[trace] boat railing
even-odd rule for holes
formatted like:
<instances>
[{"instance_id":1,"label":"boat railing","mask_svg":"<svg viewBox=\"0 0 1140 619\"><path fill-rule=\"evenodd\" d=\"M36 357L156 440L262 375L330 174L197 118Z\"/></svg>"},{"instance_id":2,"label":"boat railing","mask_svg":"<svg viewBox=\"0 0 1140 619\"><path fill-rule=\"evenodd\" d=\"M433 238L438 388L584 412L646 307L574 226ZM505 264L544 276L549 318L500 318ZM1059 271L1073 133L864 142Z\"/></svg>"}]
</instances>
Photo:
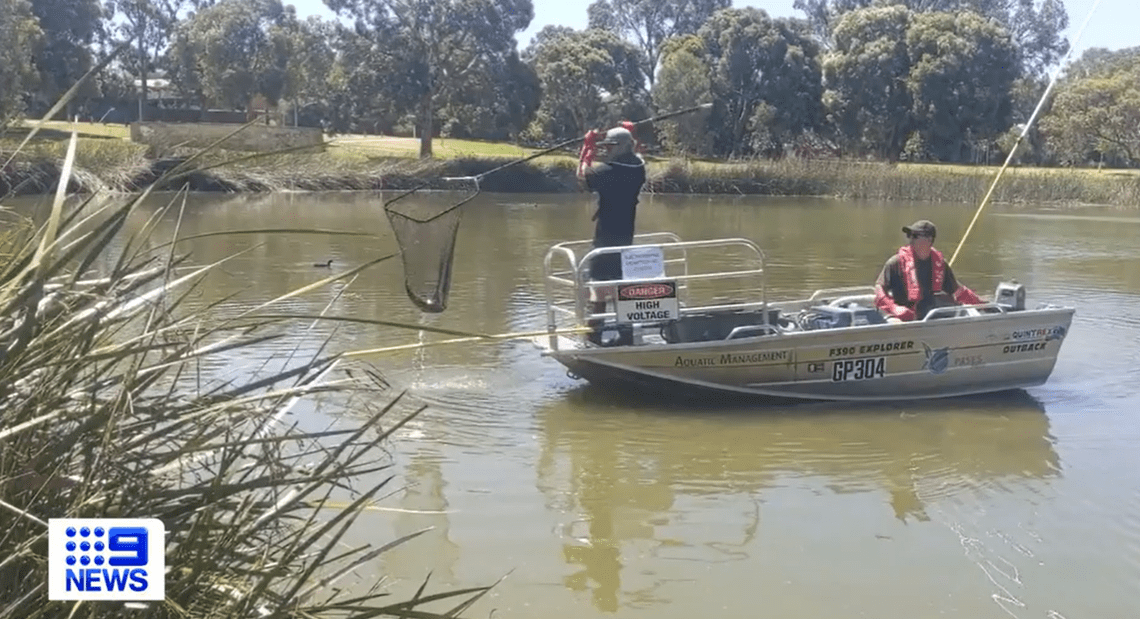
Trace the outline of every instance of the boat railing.
<instances>
[{"instance_id":1,"label":"boat railing","mask_svg":"<svg viewBox=\"0 0 1140 619\"><path fill-rule=\"evenodd\" d=\"M567 286L577 286L576 278L578 261L575 250L579 249L584 254L589 252L592 246L592 241L588 239L562 242L553 246L548 250L545 261L546 279L551 282ZM682 239L674 233L664 232L639 234L634 237L634 247L640 247L651 246L655 243L665 242L672 244L680 243ZM687 256L682 249L679 257L668 258L664 261L666 268L680 266L682 276L687 274ZM560 255L565 258L570 267L564 270L551 271L552 259Z\"/></svg>"},{"instance_id":2,"label":"boat railing","mask_svg":"<svg viewBox=\"0 0 1140 619\"><path fill-rule=\"evenodd\" d=\"M632 245L624 246L593 248L590 240L569 241L554 245L547 252L544 262L544 280L548 333L555 334L564 321L572 321L577 327L598 320L609 322L619 320L615 299L610 300L613 311L594 312L587 308L591 290L598 288L612 289L624 284L671 284L675 288L678 302L677 315L672 320L691 314L725 311L760 310L767 320L767 301L764 280L764 254L756 244L749 240L741 238L683 241L675 234L666 232L637 235ZM655 247L661 251L662 271L658 276L616 280L594 281L589 278L589 265L594 258L609 254L621 254L628 250L642 250ZM731 302L694 302L690 284L719 280L748 278L756 281L748 283L744 300ZM734 250L743 250L745 257L743 268L729 269L713 267L703 270L695 270L690 254L700 250L712 250L721 253ZM646 320L629 323L635 328L656 327L670 320ZM550 347L557 349L557 337L550 335Z\"/></svg>"}]
</instances>

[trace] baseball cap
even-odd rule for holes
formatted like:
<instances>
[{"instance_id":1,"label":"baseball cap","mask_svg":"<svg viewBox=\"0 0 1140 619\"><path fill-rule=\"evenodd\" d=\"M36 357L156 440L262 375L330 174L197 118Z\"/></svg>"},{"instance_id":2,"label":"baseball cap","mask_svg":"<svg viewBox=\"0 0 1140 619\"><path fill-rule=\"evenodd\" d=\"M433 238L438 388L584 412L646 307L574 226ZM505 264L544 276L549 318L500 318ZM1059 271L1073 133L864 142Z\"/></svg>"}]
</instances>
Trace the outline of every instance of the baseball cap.
<instances>
[{"instance_id":1,"label":"baseball cap","mask_svg":"<svg viewBox=\"0 0 1140 619\"><path fill-rule=\"evenodd\" d=\"M907 226L902 227L902 231L909 235L927 235L933 238L936 236L936 227L930 220L919 220Z\"/></svg>"}]
</instances>

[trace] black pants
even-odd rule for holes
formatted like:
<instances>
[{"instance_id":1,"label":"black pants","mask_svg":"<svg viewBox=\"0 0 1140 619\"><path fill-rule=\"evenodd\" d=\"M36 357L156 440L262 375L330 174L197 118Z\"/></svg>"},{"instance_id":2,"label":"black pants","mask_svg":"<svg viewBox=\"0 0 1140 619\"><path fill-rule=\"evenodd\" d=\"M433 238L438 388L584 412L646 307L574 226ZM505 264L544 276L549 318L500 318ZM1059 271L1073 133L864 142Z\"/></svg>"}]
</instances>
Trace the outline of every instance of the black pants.
<instances>
[{"instance_id":1,"label":"black pants","mask_svg":"<svg viewBox=\"0 0 1140 619\"><path fill-rule=\"evenodd\" d=\"M605 254L591 258L590 271L590 279L598 281L618 280L622 278L621 255L616 253L611 254Z\"/></svg>"},{"instance_id":2,"label":"black pants","mask_svg":"<svg viewBox=\"0 0 1140 619\"><path fill-rule=\"evenodd\" d=\"M590 270L590 279L597 281L622 280L621 253L606 253L591 259ZM593 248L614 247L631 245L633 241L632 234L622 234L618 235L606 234L600 235L596 234L593 243Z\"/></svg>"},{"instance_id":3,"label":"black pants","mask_svg":"<svg viewBox=\"0 0 1140 619\"><path fill-rule=\"evenodd\" d=\"M596 281L609 281L622 279L622 266L620 253L609 253L593 257L589 266L590 279ZM631 325L617 325L618 338L614 344L619 345L629 345L633 343L633 333ZM600 240L595 237L594 248L605 247L623 246L632 244L632 238L626 239L610 239ZM600 319L594 319L590 324L595 330L586 337L596 344L601 345L601 330L603 323ZM602 301L592 303L591 311L595 313L604 312L606 303Z\"/></svg>"}]
</instances>

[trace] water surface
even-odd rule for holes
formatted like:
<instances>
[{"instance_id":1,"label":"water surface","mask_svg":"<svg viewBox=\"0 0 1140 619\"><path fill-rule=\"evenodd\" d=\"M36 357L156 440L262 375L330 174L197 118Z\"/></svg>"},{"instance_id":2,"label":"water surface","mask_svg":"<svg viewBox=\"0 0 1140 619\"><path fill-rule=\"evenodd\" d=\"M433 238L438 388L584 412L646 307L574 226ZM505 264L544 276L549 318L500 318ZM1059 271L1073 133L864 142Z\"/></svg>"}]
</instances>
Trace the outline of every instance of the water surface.
<instances>
[{"instance_id":1,"label":"water surface","mask_svg":"<svg viewBox=\"0 0 1140 619\"><path fill-rule=\"evenodd\" d=\"M987 297L1003 278L1026 283L1030 301L1075 305L1078 310L1050 382L1018 396L876 406L815 405L775 409L683 409L599 391L570 378L526 342L428 349L369 358L393 383L431 406L392 443L401 490L362 518L351 542L378 544L429 525L435 530L387 556L346 586L366 588L383 574L396 594L409 594L431 571L434 588L482 585L512 574L466 616L525 617L866 617L908 619L928 617L1109 619L1140 616L1140 458L1131 451L1140 441L1140 268L1140 218L1129 212L990 206L954 264L959 279ZM291 311L383 319L491 333L543 328L542 256L551 243L592 235L588 196L484 195L464 208L449 311L423 316L405 299L399 262L382 263L353 280L288 303ZM769 298L798 298L817 288L870 283L902 239L900 226L925 217L939 224L938 247L950 256L973 214L972 205L896 204L799 199L645 196L638 231L673 231L688 239L745 235L767 251ZM330 274L311 265L332 258L335 273L396 249L376 194L194 196L188 205L181 234L260 228L304 227L375 232L378 238L272 235L214 237L186 243L200 263L242 251L195 301L203 303L242 292L224 311L234 313ZM436 335L350 324L313 330L311 351L330 334L333 349L357 349L435 339ZM257 353L271 358L290 352L295 340ZM413 199L445 204L458 196L437 193ZM234 359L235 370L260 359Z\"/></svg>"}]
</instances>

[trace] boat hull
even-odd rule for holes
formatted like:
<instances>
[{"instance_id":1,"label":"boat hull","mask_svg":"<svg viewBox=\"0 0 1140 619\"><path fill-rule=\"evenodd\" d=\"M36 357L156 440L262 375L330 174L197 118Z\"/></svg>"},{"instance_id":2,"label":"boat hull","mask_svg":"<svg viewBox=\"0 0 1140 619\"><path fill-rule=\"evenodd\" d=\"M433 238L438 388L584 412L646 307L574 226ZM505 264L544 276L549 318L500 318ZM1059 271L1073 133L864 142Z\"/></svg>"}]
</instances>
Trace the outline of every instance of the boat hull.
<instances>
[{"instance_id":1,"label":"boat hull","mask_svg":"<svg viewBox=\"0 0 1140 619\"><path fill-rule=\"evenodd\" d=\"M658 394L680 394L698 398L740 396L774 404L801 401L879 401L942 398L1023 389L1044 384L1051 374L1074 314L1073 308L1047 308L923 321L814 330L742 339L705 342L607 347L584 346L563 337L555 351L543 337L535 342L573 374L591 382Z\"/></svg>"}]
</instances>

